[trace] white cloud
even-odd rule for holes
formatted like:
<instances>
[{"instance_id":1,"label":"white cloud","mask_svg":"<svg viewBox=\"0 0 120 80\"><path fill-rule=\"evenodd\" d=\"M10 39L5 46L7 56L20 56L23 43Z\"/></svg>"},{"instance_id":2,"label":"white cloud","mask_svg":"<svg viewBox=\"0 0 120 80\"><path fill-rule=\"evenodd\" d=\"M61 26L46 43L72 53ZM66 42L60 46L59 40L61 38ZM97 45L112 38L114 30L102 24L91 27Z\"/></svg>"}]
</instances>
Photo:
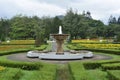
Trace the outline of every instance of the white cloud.
<instances>
[{"instance_id":1,"label":"white cloud","mask_svg":"<svg viewBox=\"0 0 120 80\"><path fill-rule=\"evenodd\" d=\"M104 21L105 22L109 17L111 15L118 17L120 13L120 1L118 0L0 0L0 17L5 17L3 16L11 17L17 14L25 14L29 16L34 15L41 16L39 17L44 16L53 16L58 15L65 14L66 10L67 9L72 8L76 10L76 8L79 13L82 13L83 10L89 10L91 13L93 18L95 19L99 19Z\"/></svg>"},{"instance_id":2,"label":"white cloud","mask_svg":"<svg viewBox=\"0 0 120 80\"><path fill-rule=\"evenodd\" d=\"M0 5L2 5L2 7L0 9L1 10L3 11L0 13L1 15L0 16L3 14L1 13L5 13L5 12L9 14L11 14L11 16L14 16L16 14L20 14L31 15L29 16L34 15L40 16L40 17L44 15L47 16L51 16L65 14L65 9L58 7L60 6L53 5L43 2L39 2L35 0L18 0L20 1L14 0L3 0L5 1L0 1ZM7 14L6 16L8 16Z\"/></svg>"}]
</instances>

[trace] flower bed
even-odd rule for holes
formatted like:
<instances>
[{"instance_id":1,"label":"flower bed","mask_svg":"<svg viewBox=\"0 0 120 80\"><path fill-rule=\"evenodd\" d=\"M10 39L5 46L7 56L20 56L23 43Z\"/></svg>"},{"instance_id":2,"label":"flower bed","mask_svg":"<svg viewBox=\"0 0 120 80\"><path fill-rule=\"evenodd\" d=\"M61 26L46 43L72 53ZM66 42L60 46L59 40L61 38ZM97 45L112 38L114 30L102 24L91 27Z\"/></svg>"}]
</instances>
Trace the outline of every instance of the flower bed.
<instances>
[{"instance_id":1,"label":"flower bed","mask_svg":"<svg viewBox=\"0 0 120 80\"><path fill-rule=\"evenodd\" d=\"M0 71L6 70L5 69L5 67L1 66L0 67Z\"/></svg>"},{"instance_id":2,"label":"flower bed","mask_svg":"<svg viewBox=\"0 0 120 80\"><path fill-rule=\"evenodd\" d=\"M108 76L109 80L120 80L120 70L108 70L110 71L106 71L108 72Z\"/></svg>"},{"instance_id":3,"label":"flower bed","mask_svg":"<svg viewBox=\"0 0 120 80\"><path fill-rule=\"evenodd\" d=\"M35 40L12 40L9 42L2 42L3 45L7 45L5 44L10 45L33 45L35 42Z\"/></svg>"},{"instance_id":4,"label":"flower bed","mask_svg":"<svg viewBox=\"0 0 120 80\"><path fill-rule=\"evenodd\" d=\"M120 50L120 44L77 44L78 46L82 46L86 48L101 49L116 49Z\"/></svg>"},{"instance_id":5,"label":"flower bed","mask_svg":"<svg viewBox=\"0 0 120 80\"><path fill-rule=\"evenodd\" d=\"M0 47L0 51L9 51L13 50L17 49L16 50L20 49L24 49L28 48L26 49L31 48L33 47L30 45L3 45L1 46Z\"/></svg>"},{"instance_id":6,"label":"flower bed","mask_svg":"<svg viewBox=\"0 0 120 80\"><path fill-rule=\"evenodd\" d=\"M103 40L95 39L81 39L79 40L72 40L72 43L104 43L108 41L104 39Z\"/></svg>"}]
</instances>

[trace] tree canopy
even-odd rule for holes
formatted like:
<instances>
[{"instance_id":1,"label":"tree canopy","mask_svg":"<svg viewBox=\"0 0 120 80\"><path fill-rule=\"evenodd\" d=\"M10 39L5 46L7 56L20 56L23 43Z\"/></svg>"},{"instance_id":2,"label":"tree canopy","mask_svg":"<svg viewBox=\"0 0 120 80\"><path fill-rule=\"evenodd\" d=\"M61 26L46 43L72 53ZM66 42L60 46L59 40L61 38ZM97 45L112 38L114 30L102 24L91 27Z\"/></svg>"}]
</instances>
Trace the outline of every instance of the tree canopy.
<instances>
[{"instance_id":1,"label":"tree canopy","mask_svg":"<svg viewBox=\"0 0 120 80\"><path fill-rule=\"evenodd\" d=\"M116 36L119 36L120 32L120 18L119 16L117 20L117 18L111 15L108 21L108 25L105 25L102 21L93 19L90 11L85 12L84 10L82 14L80 14L78 13L73 11L72 9L69 9L64 16L46 17L38 18L40 17L34 16L30 17L21 15L17 15L10 19L6 19L2 18L0 20L0 40L4 40L9 37L9 38L14 39L35 39L39 40L39 38L41 42L43 42L48 39L50 34L54 34L58 33L58 28L60 25L63 26L63 33L66 33L71 35L71 39L88 38L96 38L101 37L108 38Z\"/></svg>"}]
</instances>

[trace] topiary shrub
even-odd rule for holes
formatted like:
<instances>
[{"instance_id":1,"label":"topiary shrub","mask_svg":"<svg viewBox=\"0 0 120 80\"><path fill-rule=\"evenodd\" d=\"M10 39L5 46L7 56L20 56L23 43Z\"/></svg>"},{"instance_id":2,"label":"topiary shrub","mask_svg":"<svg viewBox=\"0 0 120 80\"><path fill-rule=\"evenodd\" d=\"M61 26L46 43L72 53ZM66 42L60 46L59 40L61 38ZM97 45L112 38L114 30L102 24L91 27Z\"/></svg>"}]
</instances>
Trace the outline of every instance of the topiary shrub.
<instances>
[{"instance_id":1,"label":"topiary shrub","mask_svg":"<svg viewBox=\"0 0 120 80\"><path fill-rule=\"evenodd\" d=\"M23 63L19 62L15 62L5 61L0 61L0 65L3 66L7 67L20 68L26 70L36 70L41 69L39 68L43 66L42 65L37 63L33 63L21 62Z\"/></svg>"}]
</instances>

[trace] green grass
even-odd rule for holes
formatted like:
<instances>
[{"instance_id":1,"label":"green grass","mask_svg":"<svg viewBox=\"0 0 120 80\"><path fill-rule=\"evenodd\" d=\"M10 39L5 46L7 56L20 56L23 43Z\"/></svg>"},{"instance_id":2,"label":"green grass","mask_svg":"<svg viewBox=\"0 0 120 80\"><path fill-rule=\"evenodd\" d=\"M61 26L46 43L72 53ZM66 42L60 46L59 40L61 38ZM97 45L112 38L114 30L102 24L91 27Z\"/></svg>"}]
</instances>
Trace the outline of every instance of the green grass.
<instances>
[{"instance_id":1,"label":"green grass","mask_svg":"<svg viewBox=\"0 0 120 80\"><path fill-rule=\"evenodd\" d=\"M5 70L1 71L0 72L0 80L55 80L56 76L56 65L48 64L43 64L43 66L40 70L36 70L32 71L24 70L18 68L14 68L6 67Z\"/></svg>"},{"instance_id":2,"label":"green grass","mask_svg":"<svg viewBox=\"0 0 120 80\"><path fill-rule=\"evenodd\" d=\"M7 68L3 71L0 71L0 80L19 80L23 74L22 75L22 70L17 68Z\"/></svg>"},{"instance_id":3,"label":"green grass","mask_svg":"<svg viewBox=\"0 0 120 80\"><path fill-rule=\"evenodd\" d=\"M109 80L120 80L120 70L109 70L107 71L109 75L109 77L108 75Z\"/></svg>"},{"instance_id":4,"label":"green grass","mask_svg":"<svg viewBox=\"0 0 120 80\"><path fill-rule=\"evenodd\" d=\"M6 69L2 71L0 71L0 80L54 80L64 78L66 80L119 80L119 71L115 70L116 71L111 70L107 71L102 71L102 66L105 65L105 66L109 64L112 65L120 63L120 56L112 54L108 54L101 52L94 52L94 54L98 54L112 57L112 59L108 60L91 60L79 61L71 62L70 61L69 66L64 65L64 64L57 66L58 64L57 65L49 63L37 62L28 62L16 61L8 60L7 57L3 51L1 51L1 54L4 54L0 56L0 66L6 66ZM36 70L35 69L31 70L27 69L28 70L21 69L19 68L22 68L17 66L24 65L31 65L33 64L37 64L41 65L41 68ZM47 50L51 50L51 45L49 44L47 45L43 45L40 47L35 48L33 45L31 50L41 50L45 49ZM11 49L11 54L16 53L20 52L18 51L12 52L12 50ZM88 68L88 70L85 66L86 63ZM65 45L65 50L68 50ZM20 48L20 51L24 51L26 50L21 50ZM109 79L112 77L113 77L113 79ZM7 45L2 45L5 46L9 46ZM13 49L16 50L18 49ZM8 51L7 53L9 54ZM115 66L116 68L116 65Z\"/></svg>"},{"instance_id":5,"label":"green grass","mask_svg":"<svg viewBox=\"0 0 120 80\"><path fill-rule=\"evenodd\" d=\"M45 64L44 63L44 67L40 70L34 71L23 71L24 76L19 79L20 80L55 80L56 76L56 66L55 65Z\"/></svg>"},{"instance_id":6,"label":"green grass","mask_svg":"<svg viewBox=\"0 0 120 80\"><path fill-rule=\"evenodd\" d=\"M120 70L120 63L114 63L110 64L111 63L107 64L102 64L101 66L103 70Z\"/></svg>"},{"instance_id":7,"label":"green grass","mask_svg":"<svg viewBox=\"0 0 120 80\"><path fill-rule=\"evenodd\" d=\"M78 62L72 62L74 63L70 63L70 66L71 72L73 75L74 80L109 80L106 78L107 74L107 73L102 71L98 69L92 70L86 70L83 65L82 63Z\"/></svg>"}]
</instances>

